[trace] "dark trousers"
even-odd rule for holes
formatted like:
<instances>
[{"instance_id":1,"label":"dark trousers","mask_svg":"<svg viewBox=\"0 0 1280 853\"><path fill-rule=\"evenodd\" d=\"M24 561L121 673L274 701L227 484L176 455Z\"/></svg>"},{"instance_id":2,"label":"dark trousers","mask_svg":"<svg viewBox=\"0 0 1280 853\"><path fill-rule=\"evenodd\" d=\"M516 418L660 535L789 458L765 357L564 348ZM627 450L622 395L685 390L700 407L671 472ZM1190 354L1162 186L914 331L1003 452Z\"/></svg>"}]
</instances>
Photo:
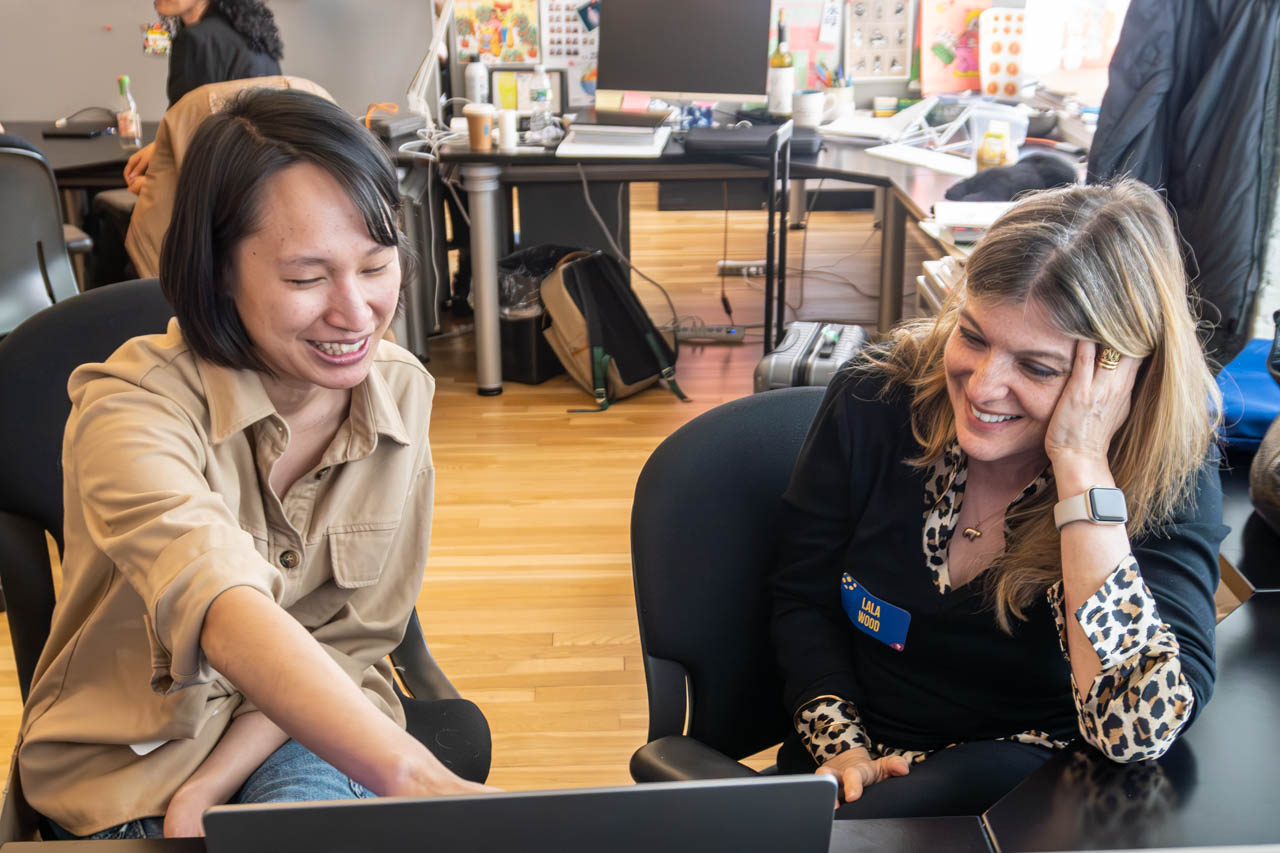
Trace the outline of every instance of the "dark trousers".
<instances>
[{"instance_id":1,"label":"dark trousers","mask_svg":"<svg viewBox=\"0 0 1280 853\"><path fill-rule=\"evenodd\" d=\"M936 752L919 764L912 765L909 775L890 779L867 787L859 800L841 805L835 815L837 819L876 819L915 817L980 815L1053 755L1053 751L1042 747L1007 741L976 741ZM818 767L796 736L783 743L778 754L778 768L781 773L813 773Z\"/></svg>"}]
</instances>

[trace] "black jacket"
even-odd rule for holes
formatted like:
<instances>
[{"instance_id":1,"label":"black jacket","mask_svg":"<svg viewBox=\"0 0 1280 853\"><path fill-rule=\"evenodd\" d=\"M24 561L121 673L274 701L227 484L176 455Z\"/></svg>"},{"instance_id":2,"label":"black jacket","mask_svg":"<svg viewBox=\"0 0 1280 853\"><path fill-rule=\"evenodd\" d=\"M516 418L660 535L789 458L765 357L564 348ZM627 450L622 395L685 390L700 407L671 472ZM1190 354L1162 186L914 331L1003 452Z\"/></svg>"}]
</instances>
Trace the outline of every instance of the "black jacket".
<instances>
[{"instance_id":1,"label":"black jacket","mask_svg":"<svg viewBox=\"0 0 1280 853\"><path fill-rule=\"evenodd\" d=\"M282 72L278 61L265 53L258 51L222 16L211 8L196 25L179 29L173 40L167 86L170 107L188 92L202 85L229 80L278 75Z\"/></svg>"},{"instance_id":2,"label":"black jacket","mask_svg":"<svg viewBox=\"0 0 1280 853\"><path fill-rule=\"evenodd\" d=\"M1090 182L1128 174L1167 192L1181 232L1194 254L1187 267L1204 305L1204 317L1215 325L1208 349L1222 365L1229 361L1246 344L1274 200L1280 67L1277 55L1280 31L1279 0L1132 0L1110 68L1110 79L1088 161Z\"/></svg>"}]
</instances>

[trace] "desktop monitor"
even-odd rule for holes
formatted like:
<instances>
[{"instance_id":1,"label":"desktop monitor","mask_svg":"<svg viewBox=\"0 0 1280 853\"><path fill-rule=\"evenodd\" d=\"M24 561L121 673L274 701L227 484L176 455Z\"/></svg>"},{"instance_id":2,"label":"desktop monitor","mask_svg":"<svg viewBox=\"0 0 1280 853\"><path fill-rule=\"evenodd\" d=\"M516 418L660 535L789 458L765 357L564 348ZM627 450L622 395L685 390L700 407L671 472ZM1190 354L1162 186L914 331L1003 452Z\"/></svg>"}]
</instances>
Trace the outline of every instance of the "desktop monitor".
<instances>
[{"instance_id":1,"label":"desktop monitor","mask_svg":"<svg viewBox=\"0 0 1280 853\"><path fill-rule=\"evenodd\" d=\"M597 105L620 92L638 92L666 100L700 100L742 102L762 101L766 94L771 0L605 0L600 5Z\"/></svg>"}]
</instances>

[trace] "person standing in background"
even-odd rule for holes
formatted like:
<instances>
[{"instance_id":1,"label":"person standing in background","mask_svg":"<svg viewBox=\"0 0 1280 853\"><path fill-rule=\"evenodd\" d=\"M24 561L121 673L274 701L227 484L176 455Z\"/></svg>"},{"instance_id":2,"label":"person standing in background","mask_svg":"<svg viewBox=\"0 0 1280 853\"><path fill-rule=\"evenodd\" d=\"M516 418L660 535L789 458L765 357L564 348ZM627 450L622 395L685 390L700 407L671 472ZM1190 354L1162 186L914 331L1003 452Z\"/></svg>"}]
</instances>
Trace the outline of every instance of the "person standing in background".
<instances>
[{"instance_id":1,"label":"person standing in background","mask_svg":"<svg viewBox=\"0 0 1280 853\"><path fill-rule=\"evenodd\" d=\"M189 91L209 83L281 74L282 41L273 15L261 0L155 0L154 5L158 14L178 21L172 43L166 91L170 108ZM131 155L124 171L124 177L130 191L138 194L154 153L154 142Z\"/></svg>"}]
</instances>

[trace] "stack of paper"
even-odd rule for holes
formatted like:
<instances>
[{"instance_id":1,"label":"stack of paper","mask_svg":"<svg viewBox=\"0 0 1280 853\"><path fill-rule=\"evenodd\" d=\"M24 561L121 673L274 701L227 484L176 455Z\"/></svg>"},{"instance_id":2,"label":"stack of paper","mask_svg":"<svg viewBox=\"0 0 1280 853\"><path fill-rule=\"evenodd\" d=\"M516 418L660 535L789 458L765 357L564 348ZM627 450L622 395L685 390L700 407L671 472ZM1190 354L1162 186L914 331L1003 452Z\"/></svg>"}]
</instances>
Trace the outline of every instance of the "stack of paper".
<instances>
[{"instance_id":1,"label":"stack of paper","mask_svg":"<svg viewBox=\"0 0 1280 853\"><path fill-rule=\"evenodd\" d=\"M1013 206L1014 202L985 202L939 201L934 204L934 218L939 230L941 238L953 242L974 242L1005 212Z\"/></svg>"}]
</instances>

